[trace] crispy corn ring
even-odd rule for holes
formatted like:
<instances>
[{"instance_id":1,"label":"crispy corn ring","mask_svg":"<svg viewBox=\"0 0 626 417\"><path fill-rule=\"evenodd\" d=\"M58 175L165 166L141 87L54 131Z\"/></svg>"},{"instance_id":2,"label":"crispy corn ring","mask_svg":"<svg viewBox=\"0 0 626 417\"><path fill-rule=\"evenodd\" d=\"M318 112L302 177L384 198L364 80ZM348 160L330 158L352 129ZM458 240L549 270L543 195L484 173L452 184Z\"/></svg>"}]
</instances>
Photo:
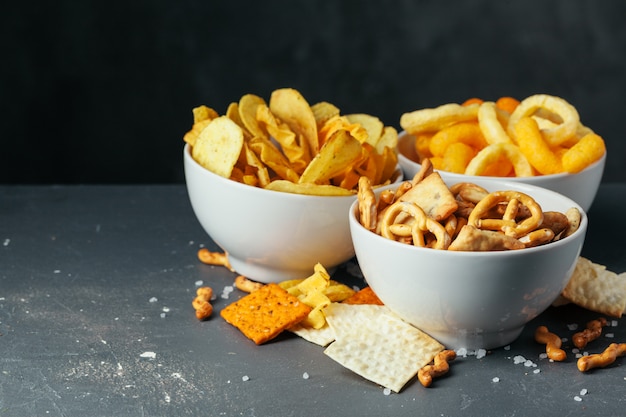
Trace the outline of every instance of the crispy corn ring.
<instances>
[{"instance_id":1,"label":"crispy corn ring","mask_svg":"<svg viewBox=\"0 0 626 417\"><path fill-rule=\"evenodd\" d=\"M517 177L526 177L533 176L532 167L524 155L517 146L511 143L494 143L482 149L473 159L468 165L465 172L466 175L483 175L489 166L498 162L501 156L505 156L513 165L514 170Z\"/></svg>"},{"instance_id":2,"label":"crispy corn ring","mask_svg":"<svg viewBox=\"0 0 626 417\"><path fill-rule=\"evenodd\" d=\"M551 146L556 146L562 144L576 134L580 120L576 108L563 99L559 97L543 94L537 94L522 100L511 115L509 122L508 129L510 134L515 125L524 117L531 116L539 111L545 111L558 116L563 121L556 126L551 128L543 129L542 133L547 143Z\"/></svg>"},{"instance_id":3,"label":"crispy corn ring","mask_svg":"<svg viewBox=\"0 0 626 417\"><path fill-rule=\"evenodd\" d=\"M541 207L533 198L528 195L518 191L496 191L489 194L476 204L468 219L468 224L480 229L503 231L506 235L518 238L536 229L543 222L543 213ZM484 217L495 207L503 202L507 202L507 208L501 220ZM518 204L525 206L530 212L530 217L526 217L518 223L516 217L519 210Z\"/></svg>"},{"instance_id":4,"label":"crispy corn ring","mask_svg":"<svg viewBox=\"0 0 626 417\"><path fill-rule=\"evenodd\" d=\"M433 108L429 108L417 110L401 115L400 124L403 129L411 134L416 135L421 132L436 131L455 123L476 120L479 104L463 106L455 103L449 103Z\"/></svg>"},{"instance_id":5,"label":"crispy corn ring","mask_svg":"<svg viewBox=\"0 0 626 417\"><path fill-rule=\"evenodd\" d=\"M483 102L480 107L477 115L480 129L487 143L491 144L498 143L513 143L502 124L498 118L496 104L492 102Z\"/></svg>"},{"instance_id":6,"label":"crispy corn ring","mask_svg":"<svg viewBox=\"0 0 626 417\"><path fill-rule=\"evenodd\" d=\"M428 216L418 205L410 202L397 202L388 207L383 217L381 227L381 235L392 240L398 240L398 238L411 236L414 246L426 247L424 232L430 232L435 236L436 240L432 247L436 249L447 249L451 241L451 239L442 225ZM395 218L401 214L409 215L412 220L410 223L395 223Z\"/></svg>"},{"instance_id":7,"label":"crispy corn ring","mask_svg":"<svg viewBox=\"0 0 626 417\"><path fill-rule=\"evenodd\" d=\"M531 165L542 175L548 175L562 172L563 168L560 160L550 148L544 139L537 123L532 117L522 117L513 127L513 133L520 150L526 157Z\"/></svg>"},{"instance_id":8,"label":"crispy corn ring","mask_svg":"<svg viewBox=\"0 0 626 417\"><path fill-rule=\"evenodd\" d=\"M449 145L446 149L443 156L443 166L445 171L462 174L464 173L469 163L477 153L475 149L465 143L457 142Z\"/></svg>"},{"instance_id":9,"label":"crispy corn ring","mask_svg":"<svg viewBox=\"0 0 626 417\"><path fill-rule=\"evenodd\" d=\"M581 171L593 163L602 158L606 150L604 141L600 136L594 133L589 133L563 154L562 161L564 170L569 173L576 173Z\"/></svg>"},{"instance_id":10,"label":"crispy corn ring","mask_svg":"<svg viewBox=\"0 0 626 417\"><path fill-rule=\"evenodd\" d=\"M512 97L507 96L503 96L503 97L498 98L495 103L496 107L509 113L510 114L514 113L513 112L517 107L520 103L520 101Z\"/></svg>"}]
</instances>

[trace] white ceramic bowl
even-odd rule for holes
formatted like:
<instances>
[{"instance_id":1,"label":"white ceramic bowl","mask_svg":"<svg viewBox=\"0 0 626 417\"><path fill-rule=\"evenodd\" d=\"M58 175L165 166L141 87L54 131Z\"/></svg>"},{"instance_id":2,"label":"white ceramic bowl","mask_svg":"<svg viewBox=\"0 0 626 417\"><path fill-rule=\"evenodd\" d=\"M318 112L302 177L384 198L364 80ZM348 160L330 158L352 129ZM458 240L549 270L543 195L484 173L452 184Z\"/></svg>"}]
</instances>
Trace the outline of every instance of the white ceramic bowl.
<instances>
[{"instance_id":1,"label":"white ceramic bowl","mask_svg":"<svg viewBox=\"0 0 626 417\"><path fill-rule=\"evenodd\" d=\"M354 256L347 215L350 205L356 200L356 196L309 196L267 190L242 184L222 177L211 172L200 165L191 157L190 149L187 144L184 149L184 165L187 188L192 207L201 225L219 247L228 253L231 265L240 274L264 283L308 277L313 271L313 267L318 262L330 270Z\"/></svg>"},{"instance_id":2,"label":"white ceramic bowl","mask_svg":"<svg viewBox=\"0 0 626 417\"><path fill-rule=\"evenodd\" d=\"M601 159L577 174L569 174L565 173L550 175L530 177L507 177L506 181L525 183L538 186L552 190L562 194L577 202L585 211L589 210L598 190L604 170L606 159L606 153ZM421 166L417 161L417 155L415 149L415 137L403 131L399 134L398 147L398 153L399 163L403 170L405 178L410 179L420 170ZM458 182L467 181L471 182L479 178L488 178L503 179L498 177L487 177L471 176L442 171L438 171L444 180Z\"/></svg>"},{"instance_id":3,"label":"white ceramic bowl","mask_svg":"<svg viewBox=\"0 0 626 417\"><path fill-rule=\"evenodd\" d=\"M583 211L580 228L569 237L538 247L511 251L489 252L459 252L418 247L384 238L362 227L357 218L358 205L354 203L349 214L350 226L357 259L366 281L385 304L402 318L434 337L450 348L489 349L509 344L522 332L524 325L544 311L558 296L570 278L583 245L587 227L587 218ZM582 208L573 201L553 191L517 182L476 180L475 183L490 191L503 190L518 190L532 196L542 207L543 211L554 210L564 212L571 207Z\"/></svg>"}]
</instances>

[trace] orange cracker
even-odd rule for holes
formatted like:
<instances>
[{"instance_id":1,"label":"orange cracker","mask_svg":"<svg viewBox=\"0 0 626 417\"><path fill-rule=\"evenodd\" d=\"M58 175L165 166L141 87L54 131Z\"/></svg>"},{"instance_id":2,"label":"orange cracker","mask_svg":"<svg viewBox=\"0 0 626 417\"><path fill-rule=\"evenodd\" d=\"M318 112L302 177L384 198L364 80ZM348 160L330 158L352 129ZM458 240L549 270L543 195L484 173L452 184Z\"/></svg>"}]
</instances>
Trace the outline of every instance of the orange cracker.
<instances>
[{"instance_id":1,"label":"orange cracker","mask_svg":"<svg viewBox=\"0 0 626 417\"><path fill-rule=\"evenodd\" d=\"M350 304L364 304L383 305L383 303L369 286L367 286L360 290L350 297L344 300L343 303Z\"/></svg>"},{"instance_id":2,"label":"orange cracker","mask_svg":"<svg viewBox=\"0 0 626 417\"><path fill-rule=\"evenodd\" d=\"M222 309L220 313L223 319L240 330L244 335L259 345L264 343L276 337L284 330L300 322L310 313L311 308L302 302L296 297L291 295L277 284L270 283L251 293Z\"/></svg>"}]
</instances>

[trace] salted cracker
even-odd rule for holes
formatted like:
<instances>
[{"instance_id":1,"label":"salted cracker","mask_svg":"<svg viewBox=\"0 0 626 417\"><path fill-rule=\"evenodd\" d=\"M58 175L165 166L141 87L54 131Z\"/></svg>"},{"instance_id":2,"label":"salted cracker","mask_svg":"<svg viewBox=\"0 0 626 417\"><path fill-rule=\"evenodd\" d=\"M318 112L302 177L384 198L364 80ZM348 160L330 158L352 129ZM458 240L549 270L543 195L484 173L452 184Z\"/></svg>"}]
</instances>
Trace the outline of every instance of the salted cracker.
<instances>
[{"instance_id":1,"label":"salted cracker","mask_svg":"<svg viewBox=\"0 0 626 417\"><path fill-rule=\"evenodd\" d=\"M446 218L457 210L458 204L454 196L445 183L438 172L433 172L402 195L398 201L409 201L414 203L421 207L428 216L438 221L440 221Z\"/></svg>"},{"instance_id":2,"label":"salted cracker","mask_svg":"<svg viewBox=\"0 0 626 417\"><path fill-rule=\"evenodd\" d=\"M597 264L584 257L579 257L573 275L568 283L562 293L563 297L580 306L589 310L610 316L620 318L626 311L626 273L618 274L609 270L603 265Z\"/></svg>"},{"instance_id":3,"label":"salted cracker","mask_svg":"<svg viewBox=\"0 0 626 417\"><path fill-rule=\"evenodd\" d=\"M325 349L324 353L331 358L362 377L399 393L407 382L418 374L419 369L431 362L437 353L443 350L444 346L430 336L402 320L384 306L365 304L355 305L335 303L329 306L328 322L335 333L336 340Z\"/></svg>"}]
</instances>

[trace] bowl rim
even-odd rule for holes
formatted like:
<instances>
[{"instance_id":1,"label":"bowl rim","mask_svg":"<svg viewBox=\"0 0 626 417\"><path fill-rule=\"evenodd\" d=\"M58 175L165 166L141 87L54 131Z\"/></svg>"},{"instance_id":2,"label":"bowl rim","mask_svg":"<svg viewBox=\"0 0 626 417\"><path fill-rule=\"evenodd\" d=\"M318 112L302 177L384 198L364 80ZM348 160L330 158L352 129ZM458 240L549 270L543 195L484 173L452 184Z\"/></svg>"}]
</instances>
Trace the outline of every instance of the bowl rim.
<instances>
[{"instance_id":1,"label":"bowl rim","mask_svg":"<svg viewBox=\"0 0 626 417\"><path fill-rule=\"evenodd\" d=\"M577 238L582 234L583 244L588 225L588 218L586 213L581 206L569 198L556 192L536 185L500 180L487 179L483 182L489 183L490 187L510 186L512 187L528 194L534 198L531 191L538 191L546 193L567 203L572 207L576 207L581 212L581 219L579 227L573 234L554 242L548 244L516 250L494 251L459 251L439 250L430 248L415 246L385 238L379 234L366 229L360 222L357 217L358 207L358 200L352 203L348 214L351 229L355 227L372 234L372 238L381 240L379 242L385 241L393 247L397 244L399 249L419 253L425 251L424 254L432 254L434 250L438 257L439 256L462 257L496 257L523 256L537 252L549 250L564 245ZM356 248L358 239L352 239ZM519 188L526 188L530 189L528 192ZM454 181L446 181L446 183L450 183Z\"/></svg>"},{"instance_id":2,"label":"bowl rim","mask_svg":"<svg viewBox=\"0 0 626 417\"><path fill-rule=\"evenodd\" d=\"M211 177L224 184L228 184L242 191L247 190L253 193L265 194L272 193L272 195L290 196L293 198L298 199L331 198L339 200L342 199L354 199L357 195L356 190L350 195L326 195L304 194L284 192L285 191L269 190L264 188L247 185L221 176L207 169L198 163L191 155L191 147L189 143L185 143L183 149L184 165L187 166L187 164L200 172L204 175ZM394 171L398 174L398 178L395 183L375 186L374 189L385 188L401 183L404 179L404 174L402 168L398 162ZM188 174L185 168L185 179Z\"/></svg>"},{"instance_id":3,"label":"bowl rim","mask_svg":"<svg viewBox=\"0 0 626 417\"><path fill-rule=\"evenodd\" d=\"M588 166L583 170L577 173L572 174L564 172L554 174L530 176L531 177L509 177L491 176L469 175L446 171L440 171L446 176L462 178L472 178L497 179L510 180L514 182L540 182L542 179L549 180L575 176L594 169L601 165L605 165L607 156L607 152L605 151L601 158ZM403 153L400 143L402 141L410 140L410 138L415 136L403 130L398 133L398 144L397 148L398 152L398 160L400 165L404 165L400 161L421 167L420 163L415 161Z\"/></svg>"}]
</instances>

